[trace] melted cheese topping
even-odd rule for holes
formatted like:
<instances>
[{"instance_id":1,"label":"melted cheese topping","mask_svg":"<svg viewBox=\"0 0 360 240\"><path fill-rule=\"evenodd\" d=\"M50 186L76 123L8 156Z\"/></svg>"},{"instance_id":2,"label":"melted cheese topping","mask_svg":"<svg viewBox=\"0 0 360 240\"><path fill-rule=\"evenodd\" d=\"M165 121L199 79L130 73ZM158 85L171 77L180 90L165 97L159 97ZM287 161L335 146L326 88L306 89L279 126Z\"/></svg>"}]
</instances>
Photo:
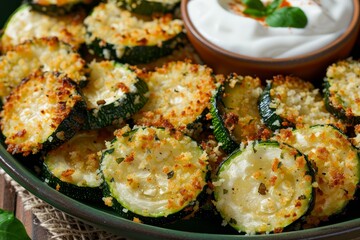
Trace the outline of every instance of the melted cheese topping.
<instances>
[{"instance_id":1,"label":"melted cheese topping","mask_svg":"<svg viewBox=\"0 0 360 240\"><path fill-rule=\"evenodd\" d=\"M24 81L12 92L4 106L1 116L1 129L6 138L5 142L8 146L7 150L12 154L19 153L26 155L37 152L42 149L42 143L48 140L51 135L55 132L63 120L68 117L74 106L77 102L82 100L81 96L76 90L76 86L66 78L50 72L42 73L39 71L32 75ZM60 139L63 132L59 132Z\"/></svg>"},{"instance_id":2,"label":"melted cheese topping","mask_svg":"<svg viewBox=\"0 0 360 240\"><path fill-rule=\"evenodd\" d=\"M222 100L225 106L225 112L223 117L224 123L227 128L231 133L237 142L259 139L265 127L261 119L258 109L258 100L262 92L262 86L259 78L253 78L249 76L245 77L234 75L227 80Z\"/></svg>"},{"instance_id":3,"label":"melted cheese topping","mask_svg":"<svg viewBox=\"0 0 360 240\"><path fill-rule=\"evenodd\" d=\"M31 10L30 6L26 5L18 9L7 24L3 35L1 39L1 43L4 50L28 40L35 38L48 37L57 37L61 40L77 48L84 42L85 30L83 23L85 16L85 11L77 12L69 15L56 17L47 15Z\"/></svg>"},{"instance_id":4,"label":"melted cheese topping","mask_svg":"<svg viewBox=\"0 0 360 240\"><path fill-rule=\"evenodd\" d=\"M87 30L91 34L87 36L86 42L90 44L97 39L101 40L105 43L111 44L115 46L117 57L122 57L125 47L144 46L161 46L163 42L173 38L183 31L183 24L181 20L173 20L171 15L165 15L158 18L154 18L150 21L146 21L134 16L128 11L120 9L114 2L110 2L106 3L102 3L93 9L92 14L85 19L85 23Z\"/></svg>"},{"instance_id":5,"label":"melted cheese topping","mask_svg":"<svg viewBox=\"0 0 360 240\"><path fill-rule=\"evenodd\" d=\"M109 185L112 195L122 206L139 215L156 217L161 216L165 216L179 211L197 199L206 184L205 178L207 166L207 154L199 148L196 142L185 136L179 133L171 134L168 130L152 128L138 128L135 132L125 133L130 129L126 127L116 132L116 141L107 144L107 149L113 149L113 151L104 155L101 165L102 170L106 181Z\"/></svg>"},{"instance_id":6,"label":"melted cheese topping","mask_svg":"<svg viewBox=\"0 0 360 240\"><path fill-rule=\"evenodd\" d=\"M347 60L345 61L340 61L330 66L327 70L326 77L330 84L330 100L335 108L343 108L348 116L360 116L360 90L359 92L360 84L360 62L353 60Z\"/></svg>"},{"instance_id":7,"label":"melted cheese topping","mask_svg":"<svg viewBox=\"0 0 360 240\"><path fill-rule=\"evenodd\" d=\"M360 169L359 162L359 158L356 150L347 139L345 135L342 134L331 126L318 126L308 129L300 129L293 132L289 131L282 131L281 140L295 147L308 156L317 171L315 178L317 184L315 202L314 208L308 218L308 222L312 225L317 225L322 220L327 220L329 216L340 212L349 200L352 200L359 181L359 175Z\"/></svg>"},{"instance_id":8,"label":"melted cheese topping","mask_svg":"<svg viewBox=\"0 0 360 240\"><path fill-rule=\"evenodd\" d=\"M225 221L241 232L243 231L249 234L272 232L280 231L285 227L300 218L307 210L310 204L312 197L312 177L307 174L308 169L304 155L297 155L297 150L284 146L280 147L276 145L264 144L255 144L250 143L246 148L231 157L222 165L216 182L214 182L215 187L214 191L216 200L215 205Z\"/></svg>"},{"instance_id":9,"label":"melted cheese topping","mask_svg":"<svg viewBox=\"0 0 360 240\"><path fill-rule=\"evenodd\" d=\"M310 83L295 77L290 77L276 76L273 80L270 92L271 100L270 107L276 109L276 114L287 121L296 125L297 129L299 127L309 126L319 124L334 124L341 128L344 128L340 121L336 119L326 110L324 101L318 89L317 89Z\"/></svg>"},{"instance_id":10,"label":"melted cheese topping","mask_svg":"<svg viewBox=\"0 0 360 240\"><path fill-rule=\"evenodd\" d=\"M194 122L202 114L205 109L209 107L210 101L217 87L211 69L201 65L193 64L186 62L171 62L151 73L144 79L148 84L150 93L149 100L137 115L133 116L137 124L144 125L152 125L163 126L165 125L183 129L189 124Z\"/></svg>"},{"instance_id":11,"label":"melted cheese topping","mask_svg":"<svg viewBox=\"0 0 360 240\"><path fill-rule=\"evenodd\" d=\"M96 62L94 61L89 64L90 72L89 82L83 90L84 96L87 102L88 107L92 109L101 107L100 106L109 104L126 97L126 93L138 91L137 90L134 84L138 81L137 74L133 71L129 69L129 66L125 65L121 65L111 61L106 61Z\"/></svg>"},{"instance_id":12,"label":"melted cheese topping","mask_svg":"<svg viewBox=\"0 0 360 240\"><path fill-rule=\"evenodd\" d=\"M71 79L77 82L86 80L85 71L85 62L78 53L74 52L71 47L60 42L55 38L43 38L39 39L35 39L31 41L27 41L22 44L16 46L12 51L8 51L4 56L0 57L0 97L6 97L12 89L20 83L20 81L28 76L32 73L40 68L44 71L58 71L66 73Z\"/></svg>"},{"instance_id":13,"label":"melted cheese topping","mask_svg":"<svg viewBox=\"0 0 360 240\"><path fill-rule=\"evenodd\" d=\"M44 161L51 173L62 181L67 182L82 187L98 187L102 184L102 179L99 173L99 157L97 153L105 148L105 141L109 140L114 137L112 133L103 129L100 131L83 131L78 133L72 138L58 148L49 152L46 156Z\"/></svg>"}]
</instances>

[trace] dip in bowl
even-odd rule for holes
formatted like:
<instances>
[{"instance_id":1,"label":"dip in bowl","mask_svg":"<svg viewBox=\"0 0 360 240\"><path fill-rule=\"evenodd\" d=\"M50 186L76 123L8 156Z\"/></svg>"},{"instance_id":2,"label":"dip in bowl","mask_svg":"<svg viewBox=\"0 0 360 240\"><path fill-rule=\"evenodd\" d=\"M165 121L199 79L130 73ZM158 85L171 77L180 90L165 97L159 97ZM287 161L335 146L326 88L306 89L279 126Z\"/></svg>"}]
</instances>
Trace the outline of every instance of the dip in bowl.
<instances>
[{"instance_id":1,"label":"dip in bowl","mask_svg":"<svg viewBox=\"0 0 360 240\"><path fill-rule=\"evenodd\" d=\"M263 78L268 78L278 74L295 75L307 80L315 82L321 81L327 66L337 60L349 57L357 39L360 24L359 13L359 0L324 0L320 1L294 0L284 0L272 9L271 4L276 1L262 1L263 6L257 7L252 7L239 0L183 0L181 10L188 36L191 42L205 63L211 67L218 73L227 74L233 72L244 75L254 75Z\"/></svg>"}]
</instances>

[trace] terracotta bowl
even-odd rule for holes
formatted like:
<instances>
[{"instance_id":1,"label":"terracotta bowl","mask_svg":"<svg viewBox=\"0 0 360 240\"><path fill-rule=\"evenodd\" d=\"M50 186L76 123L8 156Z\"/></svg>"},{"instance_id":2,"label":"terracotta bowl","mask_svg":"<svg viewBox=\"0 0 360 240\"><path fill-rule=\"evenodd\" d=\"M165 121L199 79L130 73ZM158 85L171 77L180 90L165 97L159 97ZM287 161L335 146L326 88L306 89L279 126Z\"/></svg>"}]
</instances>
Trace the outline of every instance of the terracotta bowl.
<instances>
[{"instance_id":1,"label":"terracotta bowl","mask_svg":"<svg viewBox=\"0 0 360 240\"><path fill-rule=\"evenodd\" d=\"M348 27L344 33L334 41L323 47L311 53L280 59L251 57L231 52L221 48L213 44L201 35L192 22L187 11L187 6L190 0L182 0L181 5L181 11L188 37L202 59L208 66L213 68L216 73L228 74L234 72L243 75L248 75L257 76L263 79L269 79L278 74L291 75L295 75L312 82L322 82L323 77L327 67L335 61L349 57L355 45L358 44L357 39L360 27L360 4L358 0L353 0L354 10L354 15Z\"/></svg>"}]
</instances>

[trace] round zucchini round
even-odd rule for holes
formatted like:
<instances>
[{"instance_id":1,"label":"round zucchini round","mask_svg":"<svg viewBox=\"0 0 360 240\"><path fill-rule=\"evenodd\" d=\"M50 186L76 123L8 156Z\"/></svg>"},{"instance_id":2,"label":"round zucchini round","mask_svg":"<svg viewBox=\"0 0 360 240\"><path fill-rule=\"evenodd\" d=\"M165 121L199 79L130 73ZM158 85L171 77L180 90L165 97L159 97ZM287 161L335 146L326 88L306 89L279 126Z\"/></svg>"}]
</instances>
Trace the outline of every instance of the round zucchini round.
<instances>
[{"instance_id":1,"label":"round zucchini round","mask_svg":"<svg viewBox=\"0 0 360 240\"><path fill-rule=\"evenodd\" d=\"M227 152L230 153L238 147L241 142L243 142L260 139L268 139L271 133L262 122L258 109L258 101L262 91L261 79L249 77L251 76L244 77L233 74L227 78L225 82L218 90L216 95L212 98L211 103L212 103L210 112L212 116L212 123L216 139L221 143L221 147Z\"/></svg>"},{"instance_id":2,"label":"round zucchini round","mask_svg":"<svg viewBox=\"0 0 360 240\"><path fill-rule=\"evenodd\" d=\"M221 165L217 174L217 178L213 183L215 187L214 191L215 205L223 218L228 224L240 232L244 232L248 234L279 232L299 219L311 209L313 198L313 173L305 155L290 146L271 141L259 142L251 142L242 149L234 151Z\"/></svg>"},{"instance_id":3,"label":"round zucchini round","mask_svg":"<svg viewBox=\"0 0 360 240\"><path fill-rule=\"evenodd\" d=\"M112 59L122 63L137 64L146 63L159 58L170 54L178 47L183 45L184 40L183 25L182 21L178 19L174 19L170 14L151 19L146 21L133 15L129 11L118 8L114 2L100 3L85 20L86 30L87 28L86 42L93 53L107 59Z\"/></svg>"},{"instance_id":4,"label":"round zucchini round","mask_svg":"<svg viewBox=\"0 0 360 240\"><path fill-rule=\"evenodd\" d=\"M66 195L79 200L97 202L101 202L103 196L101 188L102 182L102 178L99 167L100 161L100 157L97 153L105 148L105 142L113 138L112 131L107 131L105 128L100 130L80 131L72 138L57 148L50 151L43 157L42 177L47 184Z\"/></svg>"},{"instance_id":5,"label":"round zucchini round","mask_svg":"<svg viewBox=\"0 0 360 240\"><path fill-rule=\"evenodd\" d=\"M355 60L343 60L345 61L340 61L328 67L325 79L324 80L324 92L327 110L340 119L344 121L353 125L360 124L360 114L359 99L360 97L358 89L360 86L360 62Z\"/></svg>"},{"instance_id":6,"label":"round zucchini round","mask_svg":"<svg viewBox=\"0 0 360 240\"><path fill-rule=\"evenodd\" d=\"M5 143L9 152L13 154L21 153L25 156L31 154L35 154L43 150L48 150L58 146L75 135L78 130L82 128L86 118L86 105L79 91L77 84L75 83L65 75L55 72L44 72L38 71L23 80L19 86L12 91L3 107L1 114L1 130L5 137Z\"/></svg>"},{"instance_id":7,"label":"round zucchini round","mask_svg":"<svg viewBox=\"0 0 360 240\"><path fill-rule=\"evenodd\" d=\"M306 127L317 124L333 124L345 130L345 125L335 118L326 109L325 102L318 89L317 89L310 83L296 77L286 76L275 76L273 80L269 81L260 99L259 106L260 114L262 117L264 122L270 129L274 131L282 128L295 127L297 128Z\"/></svg>"},{"instance_id":8,"label":"round zucchini round","mask_svg":"<svg viewBox=\"0 0 360 240\"><path fill-rule=\"evenodd\" d=\"M358 151L350 142L345 134L344 134L332 125L319 125L308 128L297 129L293 131L287 130L282 132L280 136L280 140L295 147L308 156L308 158L315 170L315 185L316 195L314 208L306 219L307 223L311 226L317 226L321 221L326 221L332 216L342 212L349 201L353 200L360 180L360 165Z\"/></svg>"},{"instance_id":9,"label":"round zucchini round","mask_svg":"<svg viewBox=\"0 0 360 240\"><path fill-rule=\"evenodd\" d=\"M4 28L1 38L1 42L2 52L5 52L15 46L27 40L30 40L34 38L49 37L56 37L60 40L71 45L72 46L77 49L85 42L85 28L83 24L86 15L86 11L78 11L64 16L54 17L45 15L32 10L31 6L24 4L17 9L8 20Z\"/></svg>"},{"instance_id":10,"label":"round zucchini round","mask_svg":"<svg viewBox=\"0 0 360 240\"><path fill-rule=\"evenodd\" d=\"M114 208L119 215L132 220L157 225L169 223L191 214L197 209L207 183L207 154L190 138L181 133L165 129L152 127L131 129L127 126L115 132L116 138L111 142L107 142L107 149L102 152L101 168L104 178L104 197L105 204Z\"/></svg>"},{"instance_id":11,"label":"round zucchini round","mask_svg":"<svg viewBox=\"0 0 360 240\"><path fill-rule=\"evenodd\" d=\"M171 12L180 4L181 0L116 0L118 6L126 9L132 12L139 14L147 15L151 15L155 13L166 13Z\"/></svg>"},{"instance_id":12,"label":"round zucchini round","mask_svg":"<svg viewBox=\"0 0 360 240\"><path fill-rule=\"evenodd\" d=\"M60 41L55 37L50 37L48 38L39 38L26 41L25 42L15 46L11 51L6 52L6 54L0 57L0 97L5 98L10 92L16 86L25 78L35 71L41 68L42 71L53 71L65 73L71 79L79 84L86 81L85 61L81 57L71 46Z\"/></svg>"},{"instance_id":13,"label":"round zucchini round","mask_svg":"<svg viewBox=\"0 0 360 240\"><path fill-rule=\"evenodd\" d=\"M85 99L87 103L88 111L88 128L92 129L105 127L111 125L118 125L138 111L144 106L148 99L146 96L148 89L147 85L143 80L138 77L134 68L132 70L129 65L124 65L110 61L105 61L97 62L93 61L89 65L90 72L87 85L82 90Z\"/></svg>"},{"instance_id":14,"label":"round zucchini round","mask_svg":"<svg viewBox=\"0 0 360 240\"><path fill-rule=\"evenodd\" d=\"M173 128L184 130L188 127L192 127L196 125L195 123L204 116L204 112L208 111L210 105L210 101L218 85L213 74L211 69L206 66L183 61L169 62L158 68L154 71L148 73L144 78L149 87L149 100L141 110L133 116L136 125L157 126Z\"/></svg>"}]
</instances>

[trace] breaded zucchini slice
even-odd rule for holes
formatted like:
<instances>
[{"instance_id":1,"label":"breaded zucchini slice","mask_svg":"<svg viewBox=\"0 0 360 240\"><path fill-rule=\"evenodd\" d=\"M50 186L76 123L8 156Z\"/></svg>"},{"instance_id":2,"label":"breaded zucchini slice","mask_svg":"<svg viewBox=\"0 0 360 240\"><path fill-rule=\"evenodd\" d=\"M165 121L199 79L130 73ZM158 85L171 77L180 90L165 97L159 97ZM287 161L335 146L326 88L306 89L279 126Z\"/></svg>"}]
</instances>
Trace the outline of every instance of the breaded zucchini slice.
<instances>
[{"instance_id":1,"label":"breaded zucchini slice","mask_svg":"<svg viewBox=\"0 0 360 240\"><path fill-rule=\"evenodd\" d=\"M333 124L342 129L345 129L345 125L331 115L326 109L325 102L318 89L314 87L311 83L296 77L286 76L275 76L272 81L268 81L267 85L260 98L259 105L260 114L265 124L272 130L276 130L281 128L294 127L299 128L319 124Z\"/></svg>"},{"instance_id":2,"label":"breaded zucchini slice","mask_svg":"<svg viewBox=\"0 0 360 240\"><path fill-rule=\"evenodd\" d=\"M98 62L94 61L89 64L90 73L87 85L82 90L89 112L88 117L89 127L90 129L99 128L120 123L141 109L147 101L147 97L144 96L148 91L147 84L137 76L136 69L129 66L113 62L114 61L104 61Z\"/></svg>"},{"instance_id":3,"label":"breaded zucchini slice","mask_svg":"<svg viewBox=\"0 0 360 240\"><path fill-rule=\"evenodd\" d=\"M195 141L179 132L161 128L152 127L131 129L127 126L115 132L116 138L111 142L107 142L107 149L102 152L101 169L105 180L104 199L106 205L111 206L122 216L131 220L136 219L144 223L156 225L172 222L192 213L197 209L207 183L207 172L208 158L206 152L201 149Z\"/></svg>"},{"instance_id":4,"label":"breaded zucchini slice","mask_svg":"<svg viewBox=\"0 0 360 240\"><path fill-rule=\"evenodd\" d=\"M13 50L9 51L4 55L0 57L0 97L4 98L9 94L11 90L19 84L21 80L27 77L32 73L40 68L44 71L56 71L65 73L69 78L78 83L86 81L85 70L85 62L77 52L75 52L73 48L54 37L52 38L42 38L25 41L25 42L19 45L15 46Z\"/></svg>"},{"instance_id":5,"label":"breaded zucchini slice","mask_svg":"<svg viewBox=\"0 0 360 240\"><path fill-rule=\"evenodd\" d=\"M23 154L24 156L37 153L41 150L46 150L54 148L72 137L82 126L85 120L86 114L86 106L77 86L73 81L66 76L56 72L44 72L38 71L23 80L19 86L12 91L3 107L1 114L1 129L4 136L7 147L7 151L13 154Z\"/></svg>"},{"instance_id":6,"label":"breaded zucchini slice","mask_svg":"<svg viewBox=\"0 0 360 240\"><path fill-rule=\"evenodd\" d=\"M170 62L155 70L149 73L144 78L149 87L149 100L141 110L133 117L137 125L159 126L175 128L182 130L186 129L188 125L193 123L202 117L204 112L210 108L210 100L218 86L214 77L211 69L203 65L193 64L189 62L177 61L179 62Z\"/></svg>"},{"instance_id":7,"label":"breaded zucchini slice","mask_svg":"<svg viewBox=\"0 0 360 240\"><path fill-rule=\"evenodd\" d=\"M250 234L275 232L280 232L285 228L299 219L311 209L313 198L313 186L312 188L313 177L310 165L308 164L307 157L294 148L274 141L262 141L258 142L251 142L246 146L233 152L221 165L217 174L217 178L213 183L215 187L214 191L215 203L216 208L227 223L240 232L244 232Z\"/></svg>"},{"instance_id":8,"label":"breaded zucchini slice","mask_svg":"<svg viewBox=\"0 0 360 240\"><path fill-rule=\"evenodd\" d=\"M316 183L315 185L316 193L314 209L307 218L307 223L311 225L317 225L322 221L327 221L329 217L335 214L341 213L349 201L354 199L354 195L359 185L360 173L360 165L358 151L349 141L347 136L331 125L320 125L301 129L292 131L283 129L280 135L280 140L289 144L295 147L307 155L313 166L316 171L315 176Z\"/></svg>"},{"instance_id":9,"label":"breaded zucchini slice","mask_svg":"<svg viewBox=\"0 0 360 240\"><path fill-rule=\"evenodd\" d=\"M116 2L118 7L124 8L132 12L139 14L150 15L156 13L164 13L171 12L180 4L181 0L112 0Z\"/></svg>"},{"instance_id":10,"label":"breaded zucchini slice","mask_svg":"<svg viewBox=\"0 0 360 240\"><path fill-rule=\"evenodd\" d=\"M80 131L72 138L57 148L50 151L43 157L43 166L41 174L44 181L50 186L70 197L81 200L101 202L102 194L101 186L103 182L99 167L100 163L100 157L97 153L105 148L105 141L108 141L114 138L113 132L106 129L99 130Z\"/></svg>"},{"instance_id":11,"label":"breaded zucchini slice","mask_svg":"<svg viewBox=\"0 0 360 240\"><path fill-rule=\"evenodd\" d=\"M86 30L87 28L86 42L89 47L95 54L108 59L113 59L123 63L135 64L146 63L163 56L168 55L182 43L184 37L183 28L183 23L180 19L175 19L169 14L152 18L151 20L145 20L133 15L129 11L118 8L114 2L100 3L85 20Z\"/></svg>"},{"instance_id":12,"label":"breaded zucchini slice","mask_svg":"<svg viewBox=\"0 0 360 240\"><path fill-rule=\"evenodd\" d=\"M231 152L237 148L241 142L243 142L260 139L268 139L271 132L263 123L258 108L258 100L263 90L261 82L259 78L255 78L248 76L245 77L234 74L230 74L222 86L220 86L216 95L212 99L211 111L214 134L217 140L222 143L221 147L228 152Z\"/></svg>"},{"instance_id":13,"label":"breaded zucchini slice","mask_svg":"<svg viewBox=\"0 0 360 240\"><path fill-rule=\"evenodd\" d=\"M333 64L328 67L324 81L324 89L326 105L327 109L336 116L341 119L353 125L360 124L360 93L358 89L360 88L360 62L355 60L344 60Z\"/></svg>"},{"instance_id":14,"label":"breaded zucchini slice","mask_svg":"<svg viewBox=\"0 0 360 240\"><path fill-rule=\"evenodd\" d=\"M2 52L9 50L14 46L20 44L26 40L30 40L34 38L51 37L56 37L60 40L67 43L76 48L79 48L85 41L85 28L83 22L86 15L85 11L78 11L68 15L59 17L52 17L32 10L30 6L25 4L19 7L8 20L5 26L3 34L1 37Z\"/></svg>"},{"instance_id":15,"label":"breaded zucchini slice","mask_svg":"<svg viewBox=\"0 0 360 240\"><path fill-rule=\"evenodd\" d=\"M41 12L48 15L58 16L67 14L71 12L77 7L81 5L90 4L95 1L93 0L24 0L24 2L28 3L32 8L33 9L39 12Z\"/></svg>"}]
</instances>

